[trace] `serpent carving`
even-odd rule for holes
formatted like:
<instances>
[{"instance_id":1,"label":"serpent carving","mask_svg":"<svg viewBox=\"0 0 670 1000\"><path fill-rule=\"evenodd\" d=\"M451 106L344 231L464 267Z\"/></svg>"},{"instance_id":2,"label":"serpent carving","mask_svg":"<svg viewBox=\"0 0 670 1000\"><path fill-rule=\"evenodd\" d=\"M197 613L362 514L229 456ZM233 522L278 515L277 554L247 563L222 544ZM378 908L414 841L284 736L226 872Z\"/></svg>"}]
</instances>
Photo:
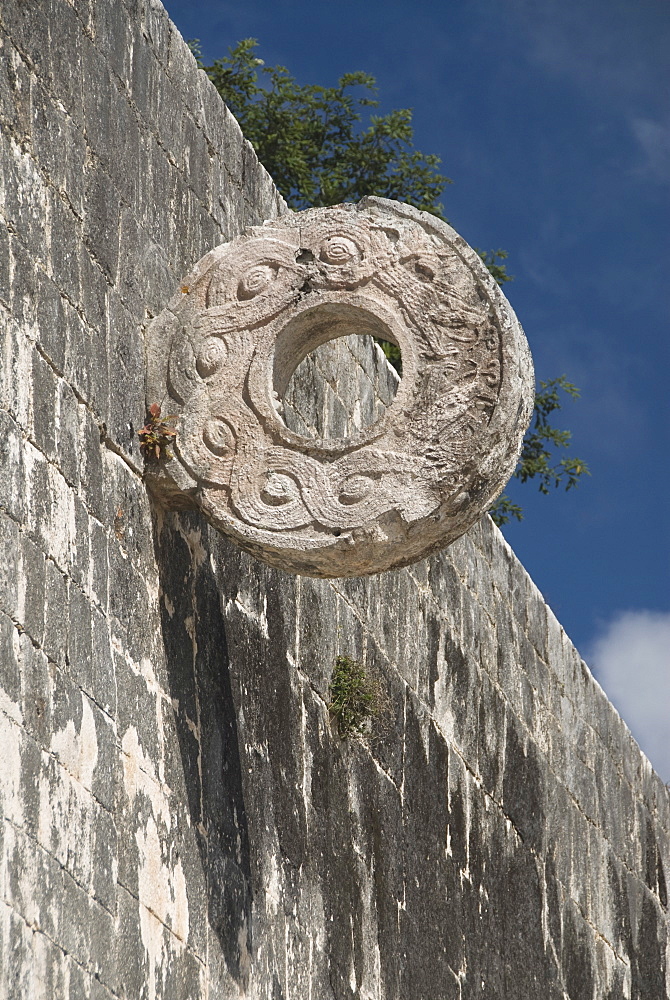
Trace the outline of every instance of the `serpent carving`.
<instances>
[{"instance_id":1,"label":"serpent carving","mask_svg":"<svg viewBox=\"0 0 670 1000\"><path fill-rule=\"evenodd\" d=\"M356 576L408 564L453 541L483 514L500 493L514 469L533 406L532 366L525 338L511 308L475 252L445 223L405 205L370 197L360 203L285 215L209 252L182 283L182 290L149 328L148 399L178 417L175 455L149 476L151 488L171 504L199 506L208 520L258 557L285 570L317 576ZM322 343L355 333L371 335L399 345L404 372L395 399L380 419L345 439L306 438L289 429L281 416L281 398L301 360Z\"/></svg>"}]
</instances>

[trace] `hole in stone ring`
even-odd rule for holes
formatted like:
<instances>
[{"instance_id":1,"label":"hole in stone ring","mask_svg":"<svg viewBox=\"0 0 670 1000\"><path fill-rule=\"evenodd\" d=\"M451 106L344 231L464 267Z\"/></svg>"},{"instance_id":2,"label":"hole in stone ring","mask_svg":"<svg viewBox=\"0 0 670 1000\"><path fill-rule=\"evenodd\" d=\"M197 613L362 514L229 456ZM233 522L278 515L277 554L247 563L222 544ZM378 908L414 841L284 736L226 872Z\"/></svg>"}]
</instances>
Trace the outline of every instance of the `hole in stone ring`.
<instances>
[{"instance_id":1,"label":"hole in stone ring","mask_svg":"<svg viewBox=\"0 0 670 1000\"><path fill-rule=\"evenodd\" d=\"M284 356L280 346L275 359L275 397L280 415L288 429L308 439L347 439L379 421L394 400L401 378L401 349L390 340L385 325L371 314L358 309L343 310L316 306L307 322L301 323L291 339ZM282 393L281 375L285 372L289 373ZM377 389L373 395L370 391L371 383Z\"/></svg>"},{"instance_id":2,"label":"hole in stone ring","mask_svg":"<svg viewBox=\"0 0 670 1000\"><path fill-rule=\"evenodd\" d=\"M347 438L378 421L395 398L400 378L397 372L389 363L388 354L392 353L400 360L400 352L396 345L372 337L368 334L358 335L353 334L321 345L304 358L293 374L282 399L280 412L287 427L302 436L325 439ZM374 397L370 392L370 382L377 387Z\"/></svg>"}]
</instances>

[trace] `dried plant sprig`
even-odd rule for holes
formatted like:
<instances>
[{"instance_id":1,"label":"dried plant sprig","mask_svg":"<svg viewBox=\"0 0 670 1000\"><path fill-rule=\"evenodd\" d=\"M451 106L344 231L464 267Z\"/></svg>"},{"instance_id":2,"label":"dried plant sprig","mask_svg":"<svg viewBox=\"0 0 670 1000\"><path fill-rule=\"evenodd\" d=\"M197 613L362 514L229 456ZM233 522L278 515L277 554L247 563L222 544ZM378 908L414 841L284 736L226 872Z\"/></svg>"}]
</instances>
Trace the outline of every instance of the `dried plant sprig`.
<instances>
[{"instance_id":1,"label":"dried plant sprig","mask_svg":"<svg viewBox=\"0 0 670 1000\"><path fill-rule=\"evenodd\" d=\"M171 441L176 435L176 429L170 426L170 422L178 420L176 415L161 416L161 406L154 402L148 409L148 419L146 423L138 432L141 450L147 460L158 461L162 454L167 458L173 457L169 447Z\"/></svg>"}]
</instances>

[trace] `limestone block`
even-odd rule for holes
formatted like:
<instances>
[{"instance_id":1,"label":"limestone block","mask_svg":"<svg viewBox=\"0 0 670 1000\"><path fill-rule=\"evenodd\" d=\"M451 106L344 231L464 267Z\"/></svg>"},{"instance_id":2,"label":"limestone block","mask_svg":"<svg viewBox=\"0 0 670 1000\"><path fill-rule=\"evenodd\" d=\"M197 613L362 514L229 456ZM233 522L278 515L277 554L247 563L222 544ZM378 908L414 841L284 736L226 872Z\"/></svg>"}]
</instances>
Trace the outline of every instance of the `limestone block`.
<instances>
[{"instance_id":1,"label":"limestone block","mask_svg":"<svg viewBox=\"0 0 670 1000\"><path fill-rule=\"evenodd\" d=\"M532 365L525 337L510 307L479 258L447 224L406 205L370 197L358 203L288 214L208 253L182 283L180 292L150 326L148 341L148 404L159 402L163 413L178 416L175 456L149 469L148 484L169 505L199 507L210 522L255 556L286 570L312 576L358 576L409 564L452 542L478 520L500 493L514 469L533 406ZM368 334L400 347L403 375L394 401L376 421L345 438L307 438L288 428L282 417L282 400L292 375L302 360L321 344L353 334Z\"/></svg>"}]
</instances>

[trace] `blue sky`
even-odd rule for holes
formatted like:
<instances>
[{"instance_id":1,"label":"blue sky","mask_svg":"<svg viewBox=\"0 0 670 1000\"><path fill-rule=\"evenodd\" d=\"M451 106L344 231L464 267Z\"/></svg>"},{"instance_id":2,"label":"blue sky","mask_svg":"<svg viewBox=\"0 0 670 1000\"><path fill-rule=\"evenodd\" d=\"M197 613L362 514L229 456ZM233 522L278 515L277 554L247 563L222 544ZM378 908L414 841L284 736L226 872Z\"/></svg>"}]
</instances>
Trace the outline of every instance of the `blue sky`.
<instances>
[{"instance_id":1,"label":"blue sky","mask_svg":"<svg viewBox=\"0 0 670 1000\"><path fill-rule=\"evenodd\" d=\"M670 414L669 410L670 120L670 5L664 0L414 0L323 3L316 0L168 0L166 7L185 38L200 38L205 62L214 61L240 38L257 37L266 64L284 63L300 82L331 84L344 72L362 69L377 77L383 109L413 107L417 148L440 155L445 173L453 179L443 198L449 222L474 246L509 250L509 270L517 279L505 289L526 331L539 380L565 374L583 390L580 402L567 403L559 418L573 433L573 452L588 462L592 475L576 490L544 497L531 485L512 484L511 494L526 510L524 523L506 528L505 534L566 629L617 703L642 745L649 718L625 689L649 691L648 706L656 705L656 749L646 748L666 781L670 775L670 573Z\"/></svg>"}]
</instances>

